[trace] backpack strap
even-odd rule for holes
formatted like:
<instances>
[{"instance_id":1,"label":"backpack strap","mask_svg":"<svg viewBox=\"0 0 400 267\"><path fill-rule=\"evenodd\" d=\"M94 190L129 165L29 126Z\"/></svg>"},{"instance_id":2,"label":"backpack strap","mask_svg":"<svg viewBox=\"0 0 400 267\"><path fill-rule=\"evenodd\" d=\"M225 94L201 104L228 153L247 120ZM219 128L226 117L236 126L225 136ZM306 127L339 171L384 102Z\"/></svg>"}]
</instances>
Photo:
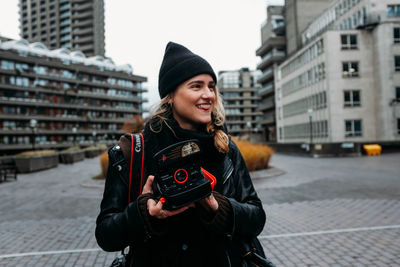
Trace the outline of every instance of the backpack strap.
<instances>
[{"instance_id":1,"label":"backpack strap","mask_svg":"<svg viewBox=\"0 0 400 267\"><path fill-rule=\"evenodd\" d=\"M129 188L128 203L136 199L142 192L143 184L144 150L144 139L142 133L130 134L131 143L130 152L130 157L129 180Z\"/></svg>"}]
</instances>

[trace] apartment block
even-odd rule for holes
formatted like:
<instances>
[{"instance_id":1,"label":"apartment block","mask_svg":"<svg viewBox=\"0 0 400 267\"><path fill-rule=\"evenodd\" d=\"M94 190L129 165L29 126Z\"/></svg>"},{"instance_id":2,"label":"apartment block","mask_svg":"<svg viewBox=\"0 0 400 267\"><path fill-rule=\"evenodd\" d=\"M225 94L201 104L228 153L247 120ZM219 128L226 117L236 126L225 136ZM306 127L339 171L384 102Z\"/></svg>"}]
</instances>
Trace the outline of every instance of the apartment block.
<instances>
[{"instance_id":1,"label":"apartment block","mask_svg":"<svg viewBox=\"0 0 400 267\"><path fill-rule=\"evenodd\" d=\"M260 127L263 136L262 141L276 141L275 100L275 88L274 83L275 75L275 71L279 64L285 59L286 55L285 23L284 20L284 6L267 6L267 18L261 28L261 47L257 48L256 55L262 58L261 59L256 68L262 72L257 81L262 87L256 92L260 98L258 111L262 112L262 118L260 122Z\"/></svg>"},{"instance_id":2,"label":"apartment block","mask_svg":"<svg viewBox=\"0 0 400 267\"><path fill-rule=\"evenodd\" d=\"M277 91L276 95L278 142L283 143L341 143L343 147L356 143L385 142L400 142L400 0L334 0L329 7L301 33L302 47L278 67L276 85Z\"/></svg>"},{"instance_id":3,"label":"apartment block","mask_svg":"<svg viewBox=\"0 0 400 267\"><path fill-rule=\"evenodd\" d=\"M223 98L226 115L226 123L229 133L234 136L246 136L253 141L261 141L261 130L259 127L262 113L258 111L258 105L260 98L256 92L260 89L257 81L260 71L252 71L247 68L243 68L239 70L229 71L220 71L218 75L218 87Z\"/></svg>"},{"instance_id":4,"label":"apartment block","mask_svg":"<svg viewBox=\"0 0 400 267\"><path fill-rule=\"evenodd\" d=\"M0 154L11 154L30 149L33 136L37 149L54 148L61 148L77 145L86 146L96 142L107 143L113 143L122 132L121 128L124 122L130 120L137 115L141 116L144 111L141 105L146 101L142 95L146 91L141 84L148 79L134 74L130 65L117 66L111 59L99 56L87 58L81 51L71 52L65 48L50 50L42 43L28 43L25 39L0 42Z\"/></svg>"},{"instance_id":5,"label":"apartment block","mask_svg":"<svg viewBox=\"0 0 400 267\"><path fill-rule=\"evenodd\" d=\"M104 7L104 0L19 0L20 28L20 36L30 42L40 42L46 45L49 49L64 48L81 51L87 56L93 56L97 55L104 56L105 52Z\"/></svg>"}]
</instances>

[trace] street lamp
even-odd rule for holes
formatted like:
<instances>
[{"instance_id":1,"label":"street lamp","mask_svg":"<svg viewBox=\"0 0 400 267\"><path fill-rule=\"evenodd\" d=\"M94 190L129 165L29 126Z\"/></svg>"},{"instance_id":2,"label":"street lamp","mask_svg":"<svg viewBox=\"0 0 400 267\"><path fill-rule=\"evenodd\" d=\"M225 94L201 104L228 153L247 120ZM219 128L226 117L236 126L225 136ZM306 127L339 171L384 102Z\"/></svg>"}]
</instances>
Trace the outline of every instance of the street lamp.
<instances>
[{"instance_id":1,"label":"street lamp","mask_svg":"<svg viewBox=\"0 0 400 267\"><path fill-rule=\"evenodd\" d=\"M251 125L252 127L252 125L250 121L247 121L246 124L248 131L248 140L250 141L251 138L250 138L252 131Z\"/></svg>"},{"instance_id":2,"label":"street lamp","mask_svg":"<svg viewBox=\"0 0 400 267\"><path fill-rule=\"evenodd\" d=\"M73 136L73 147L75 145L76 139L77 128L75 127L72 128Z\"/></svg>"},{"instance_id":3,"label":"street lamp","mask_svg":"<svg viewBox=\"0 0 400 267\"><path fill-rule=\"evenodd\" d=\"M33 119L31 119L29 125L30 129L31 127L32 133L32 150L35 150L35 135L37 124L37 120Z\"/></svg>"},{"instance_id":4,"label":"street lamp","mask_svg":"<svg viewBox=\"0 0 400 267\"><path fill-rule=\"evenodd\" d=\"M93 142L96 143L96 137L97 133L98 132L94 131L92 133L93 138Z\"/></svg>"},{"instance_id":5,"label":"street lamp","mask_svg":"<svg viewBox=\"0 0 400 267\"><path fill-rule=\"evenodd\" d=\"M310 127L309 125L310 133L310 144L312 144L313 135L312 122L312 118L313 110L314 109L310 108L308 109L309 121Z\"/></svg>"}]
</instances>

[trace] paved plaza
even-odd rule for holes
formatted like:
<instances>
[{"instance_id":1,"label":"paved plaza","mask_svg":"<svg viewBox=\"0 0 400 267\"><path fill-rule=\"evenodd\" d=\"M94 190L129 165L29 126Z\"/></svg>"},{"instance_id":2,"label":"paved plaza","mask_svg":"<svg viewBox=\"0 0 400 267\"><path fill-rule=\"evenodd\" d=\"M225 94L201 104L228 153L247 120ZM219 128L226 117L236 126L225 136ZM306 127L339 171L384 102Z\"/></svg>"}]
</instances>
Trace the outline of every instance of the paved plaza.
<instances>
[{"instance_id":1,"label":"paved plaza","mask_svg":"<svg viewBox=\"0 0 400 267\"><path fill-rule=\"evenodd\" d=\"M310 158L277 154L273 156L271 164L273 168L260 172L253 173L254 182L267 214L267 222L260 239L269 258L279 266L400 266L400 153L395 153L374 157L340 158ZM109 266L116 253L107 253L100 250L94 238L95 219L98 213L102 194L102 181L95 181L90 178L100 173L99 159L94 158L70 165L60 165L54 169L28 174L20 174L17 181L11 181L0 184L0 266Z\"/></svg>"}]
</instances>

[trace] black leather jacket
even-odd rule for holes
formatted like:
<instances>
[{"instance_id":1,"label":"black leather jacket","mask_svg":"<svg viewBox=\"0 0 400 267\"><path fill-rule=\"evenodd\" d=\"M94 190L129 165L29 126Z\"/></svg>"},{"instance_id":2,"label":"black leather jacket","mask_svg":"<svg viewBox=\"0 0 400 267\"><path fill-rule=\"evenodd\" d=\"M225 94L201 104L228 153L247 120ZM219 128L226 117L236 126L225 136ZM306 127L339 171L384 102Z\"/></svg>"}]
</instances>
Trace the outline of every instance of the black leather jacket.
<instances>
[{"instance_id":1,"label":"black leather jacket","mask_svg":"<svg viewBox=\"0 0 400 267\"><path fill-rule=\"evenodd\" d=\"M222 177L217 177L217 185L216 190L228 199L233 211L233 227L230 232L223 235L214 234L206 229L200 231L198 225L186 225L190 222L177 218L176 223L179 227L176 236L160 237L151 235L140 211L137 200L128 204L128 168L119 146L115 146L109 150L109 165L103 199L101 203L101 211L97 219L96 238L100 247L106 251L119 251L130 245L130 255L131 261L130 266L172 266L176 265L187 266L246 266L242 259L243 252L242 247L243 240L248 240L260 234L264 226L266 218L261 202L255 191L244 161L236 145L230 140L228 155L224 158ZM157 258L163 259L162 263L155 263ZM167 261L173 258L173 263ZM185 234L179 235L180 231ZM184 243L188 241L189 245Z\"/></svg>"}]
</instances>

